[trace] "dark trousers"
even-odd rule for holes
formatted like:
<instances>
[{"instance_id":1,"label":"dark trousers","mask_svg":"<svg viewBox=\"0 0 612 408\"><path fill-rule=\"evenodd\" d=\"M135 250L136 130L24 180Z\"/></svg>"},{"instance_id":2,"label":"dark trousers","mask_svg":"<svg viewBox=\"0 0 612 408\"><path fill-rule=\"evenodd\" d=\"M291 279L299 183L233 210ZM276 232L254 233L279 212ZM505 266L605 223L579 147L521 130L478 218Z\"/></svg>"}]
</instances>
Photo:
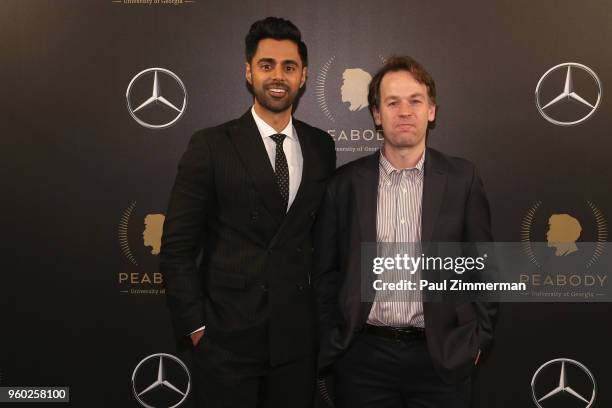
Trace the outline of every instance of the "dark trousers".
<instances>
[{"instance_id":1,"label":"dark trousers","mask_svg":"<svg viewBox=\"0 0 612 408\"><path fill-rule=\"evenodd\" d=\"M363 333L358 336L350 347L334 366L337 408L468 408L471 404L471 382L469 378L457 384L450 385L443 382L435 372L427 347L425 339L414 339L406 342L379 337L367 333Z\"/></svg>"},{"instance_id":2,"label":"dark trousers","mask_svg":"<svg viewBox=\"0 0 612 408\"><path fill-rule=\"evenodd\" d=\"M211 342L204 336L193 350L193 368L192 376L195 407L201 408L312 408L315 382L315 358L312 356L277 366L270 366L267 359L256 358L237 355Z\"/></svg>"}]
</instances>

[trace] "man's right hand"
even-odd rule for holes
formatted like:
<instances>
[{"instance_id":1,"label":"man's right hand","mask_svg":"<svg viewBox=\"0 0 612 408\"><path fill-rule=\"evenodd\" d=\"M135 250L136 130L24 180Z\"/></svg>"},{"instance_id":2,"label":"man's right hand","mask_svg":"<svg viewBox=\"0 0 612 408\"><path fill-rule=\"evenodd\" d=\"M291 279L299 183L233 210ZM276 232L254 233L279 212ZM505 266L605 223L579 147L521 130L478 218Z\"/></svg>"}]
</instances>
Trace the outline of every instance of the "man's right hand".
<instances>
[{"instance_id":1,"label":"man's right hand","mask_svg":"<svg viewBox=\"0 0 612 408\"><path fill-rule=\"evenodd\" d=\"M197 346L204 334L204 329L193 332L190 336L194 347Z\"/></svg>"}]
</instances>

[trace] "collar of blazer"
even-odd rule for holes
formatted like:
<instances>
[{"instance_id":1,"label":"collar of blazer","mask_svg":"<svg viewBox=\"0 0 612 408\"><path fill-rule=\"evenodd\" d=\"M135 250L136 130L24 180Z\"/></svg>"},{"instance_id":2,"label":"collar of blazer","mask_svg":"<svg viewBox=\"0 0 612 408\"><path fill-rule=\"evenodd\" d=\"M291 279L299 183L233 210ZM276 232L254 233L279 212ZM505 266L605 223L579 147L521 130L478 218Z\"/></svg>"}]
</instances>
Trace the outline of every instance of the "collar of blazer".
<instances>
[{"instance_id":1,"label":"collar of blazer","mask_svg":"<svg viewBox=\"0 0 612 408\"><path fill-rule=\"evenodd\" d=\"M288 214L282 205L282 201L271 164L262 139L250 109L228 128L229 137L237 153L247 169L255 188L260 195L265 206L276 221L279 227L291 217L294 213L299 212L302 204L306 182L312 178L314 168L317 158L311 135L312 131L309 126L293 118L293 125L296 130L303 158L302 180L295 199L290 208Z\"/></svg>"},{"instance_id":2,"label":"collar of blazer","mask_svg":"<svg viewBox=\"0 0 612 408\"><path fill-rule=\"evenodd\" d=\"M422 223L421 242L429 242L432 237L436 221L444 195L447 176L448 164L443 154L434 149L427 148L425 153L427 156L425 161L422 204ZM358 210L361 215L359 218L362 242L376 242L376 217L379 171L379 150L373 154L365 157L361 161L356 173L357 177L354 181Z\"/></svg>"}]
</instances>

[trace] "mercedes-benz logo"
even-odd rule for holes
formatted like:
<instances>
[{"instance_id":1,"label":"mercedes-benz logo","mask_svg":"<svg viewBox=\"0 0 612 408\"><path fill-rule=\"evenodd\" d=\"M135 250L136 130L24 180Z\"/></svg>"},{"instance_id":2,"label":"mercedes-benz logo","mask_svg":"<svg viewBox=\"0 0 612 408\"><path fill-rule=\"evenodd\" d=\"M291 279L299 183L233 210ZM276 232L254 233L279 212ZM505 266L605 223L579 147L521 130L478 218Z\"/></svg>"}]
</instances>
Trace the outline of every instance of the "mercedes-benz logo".
<instances>
[{"instance_id":1,"label":"mercedes-benz logo","mask_svg":"<svg viewBox=\"0 0 612 408\"><path fill-rule=\"evenodd\" d=\"M546 120L556 125L565 126L571 126L579 124L586 120L593 115L598 108L601 102L603 90L601 82L595 72L590 68L582 64L571 62L566 62L553 67L544 73L538 82L535 91L535 101L539 112ZM557 104L564 100L572 101L587 107L589 112L577 120L569 121L564 121L552 118L546 111L548 108ZM574 90L572 72L573 69L581 70L587 73L595 83L597 87L597 96L595 102L590 102ZM542 85L548 76L555 71L563 69L566 68L565 79L563 90L555 97L549 101L542 101L540 94Z\"/></svg>"},{"instance_id":2,"label":"mercedes-benz logo","mask_svg":"<svg viewBox=\"0 0 612 408\"><path fill-rule=\"evenodd\" d=\"M540 403L556 395L565 394L574 399L582 402L585 408L591 407L596 397L596 384L593 374L581 363L571 359L563 358L559 358L547 362L540 367L535 373L531 381L532 395L533 399L537 407L542 408ZM544 375L543 371L547 367L553 365L558 365L560 362L560 370L559 379L556 387L552 387L541 392L536 391L537 386L538 378ZM566 365L576 367L578 372L582 373L582 379L574 378L575 383L573 388L568 380L566 369ZM580 393L575 389L577 384L582 387ZM583 390L592 389L591 394L587 395Z\"/></svg>"},{"instance_id":3,"label":"mercedes-benz logo","mask_svg":"<svg viewBox=\"0 0 612 408\"><path fill-rule=\"evenodd\" d=\"M175 74L169 70L162 68L149 68L140 72L134 76L127 87L126 94L127 107L130 114L136 122L145 127L151 129L162 129L170 127L180 119L186 110L187 98L187 93L186 88L181 79ZM136 113L154 104L162 105L175 113L174 118L165 123L157 124L150 123L138 117ZM131 101L131 95L132 89L137 80L144 75L153 71L153 80L151 96L134 108ZM182 104L178 107L162 95L159 78L160 74L170 77L178 84L183 95Z\"/></svg>"},{"instance_id":4,"label":"mercedes-benz logo","mask_svg":"<svg viewBox=\"0 0 612 408\"><path fill-rule=\"evenodd\" d=\"M163 400L170 401L164 408L175 408L182 404L186 399L190 391L191 379L187 366L179 359L173 355L162 353L157 353L144 358L135 368L132 375L132 385L134 396L141 405L148 408L156 408L152 405L150 405L151 401L145 402L147 395L151 395L154 391L159 390L165 394ZM156 378L151 377L141 381L142 377L151 372L151 366L157 363L157 369L152 371L157 373ZM168 379L170 370L172 373L172 382ZM148 384L143 388L140 384Z\"/></svg>"}]
</instances>

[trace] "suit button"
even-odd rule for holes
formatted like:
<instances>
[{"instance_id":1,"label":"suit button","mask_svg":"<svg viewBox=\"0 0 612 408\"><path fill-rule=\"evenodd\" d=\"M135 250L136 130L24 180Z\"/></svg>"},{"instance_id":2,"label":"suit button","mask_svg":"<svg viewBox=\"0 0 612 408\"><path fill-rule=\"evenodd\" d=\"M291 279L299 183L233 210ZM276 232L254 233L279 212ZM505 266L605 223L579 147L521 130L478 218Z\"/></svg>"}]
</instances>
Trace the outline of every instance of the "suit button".
<instances>
[{"instance_id":1,"label":"suit button","mask_svg":"<svg viewBox=\"0 0 612 408\"><path fill-rule=\"evenodd\" d=\"M266 284L261 284L260 287L262 291L267 292L268 290L268 288Z\"/></svg>"},{"instance_id":2,"label":"suit button","mask_svg":"<svg viewBox=\"0 0 612 408\"><path fill-rule=\"evenodd\" d=\"M301 247L297 247L296 250L299 254L300 253L302 252L302 248Z\"/></svg>"},{"instance_id":3,"label":"suit button","mask_svg":"<svg viewBox=\"0 0 612 408\"><path fill-rule=\"evenodd\" d=\"M299 291L302 291L304 289L304 285L302 284L298 284L297 287Z\"/></svg>"},{"instance_id":4,"label":"suit button","mask_svg":"<svg viewBox=\"0 0 612 408\"><path fill-rule=\"evenodd\" d=\"M258 211L252 211L251 214L251 220L254 221L258 219Z\"/></svg>"},{"instance_id":5,"label":"suit button","mask_svg":"<svg viewBox=\"0 0 612 408\"><path fill-rule=\"evenodd\" d=\"M316 215L316 211L311 211L310 213L310 217L314 219Z\"/></svg>"}]
</instances>

